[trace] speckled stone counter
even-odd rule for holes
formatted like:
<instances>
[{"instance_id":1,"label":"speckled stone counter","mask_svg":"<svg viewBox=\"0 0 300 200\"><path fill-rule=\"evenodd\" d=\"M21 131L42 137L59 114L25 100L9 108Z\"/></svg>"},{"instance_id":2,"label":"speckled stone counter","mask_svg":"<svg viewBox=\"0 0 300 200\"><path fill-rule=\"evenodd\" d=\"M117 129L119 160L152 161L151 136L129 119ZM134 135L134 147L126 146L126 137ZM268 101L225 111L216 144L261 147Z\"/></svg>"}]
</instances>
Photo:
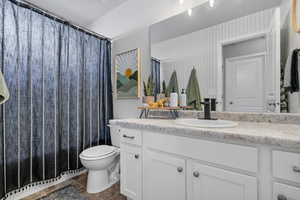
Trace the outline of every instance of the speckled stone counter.
<instances>
[{"instance_id":1,"label":"speckled stone counter","mask_svg":"<svg viewBox=\"0 0 300 200\"><path fill-rule=\"evenodd\" d=\"M185 137L195 138L202 139L209 139L221 141L229 141L248 144L258 144L269 145L286 148L300 149L300 125L290 124L261 123L251 122L244 122L240 121L237 127L231 128L196 128L178 125L176 124L174 120L145 119L120 119L118 120L111 120L110 123L112 125L116 125L125 128L146 130L154 132L158 132L163 134L167 134Z\"/></svg>"},{"instance_id":2,"label":"speckled stone counter","mask_svg":"<svg viewBox=\"0 0 300 200\"><path fill-rule=\"evenodd\" d=\"M291 124L300 125L300 113L292 114L294 113L257 113L235 112L212 112L212 117L215 118L228 120L235 121L258 122L274 123L287 124ZM194 111L186 110L184 111L179 111L178 113L180 118L192 118L203 117L203 112L199 111ZM162 117L167 117L169 114L169 112L161 111L150 111L150 116L158 118L161 116Z\"/></svg>"}]
</instances>

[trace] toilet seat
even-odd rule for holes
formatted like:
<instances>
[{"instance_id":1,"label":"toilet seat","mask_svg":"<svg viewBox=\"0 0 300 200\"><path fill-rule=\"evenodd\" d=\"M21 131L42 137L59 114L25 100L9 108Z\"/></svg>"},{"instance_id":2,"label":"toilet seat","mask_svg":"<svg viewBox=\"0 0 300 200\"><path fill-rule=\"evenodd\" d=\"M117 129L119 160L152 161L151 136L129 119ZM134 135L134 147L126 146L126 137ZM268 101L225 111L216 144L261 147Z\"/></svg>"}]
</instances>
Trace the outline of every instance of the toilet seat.
<instances>
[{"instance_id":1,"label":"toilet seat","mask_svg":"<svg viewBox=\"0 0 300 200\"><path fill-rule=\"evenodd\" d=\"M94 160L101 159L112 156L113 155L118 152L118 148L117 148L113 146L104 145L100 145L98 146L92 147L84 150L79 156L81 158L88 160Z\"/></svg>"}]
</instances>

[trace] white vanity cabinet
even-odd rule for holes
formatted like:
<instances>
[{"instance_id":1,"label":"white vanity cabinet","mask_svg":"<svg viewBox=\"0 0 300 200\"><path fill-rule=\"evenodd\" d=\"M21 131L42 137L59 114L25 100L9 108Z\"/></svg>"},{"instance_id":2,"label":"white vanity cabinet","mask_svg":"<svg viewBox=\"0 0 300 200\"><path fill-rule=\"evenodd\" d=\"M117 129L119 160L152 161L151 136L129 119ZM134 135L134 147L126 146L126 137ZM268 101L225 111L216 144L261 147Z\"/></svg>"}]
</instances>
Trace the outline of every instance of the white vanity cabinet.
<instances>
[{"instance_id":1,"label":"white vanity cabinet","mask_svg":"<svg viewBox=\"0 0 300 200\"><path fill-rule=\"evenodd\" d=\"M121 141L120 148L120 155L121 177L121 193L126 196L132 200L141 200L142 190L142 155L140 135L139 131L131 131L127 129L121 129L120 132Z\"/></svg>"},{"instance_id":2,"label":"white vanity cabinet","mask_svg":"<svg viewBox=\"0 0 300 200\"><path fill-rule=\"evenodd\" d=\"M256 144L250 145L237 144L211 140L178 136L177 135L161 133L148 130L136 129L125 129L121 128L121 193L126 196L131 200L219 200L223 199L238 200L300 200L300 153L277 150L271 146Z\"/></svg>"},{"instance_id":3,"label":"white vanity cabinet","mask_svg":"<svg viewBox=\"0 0 300 200\"><path fill-rule=\"evenodd\" d=\"M273 200L300 200L300 187L295 187L291 185L287 185L286 183L291 183L291 184L295 183L299 185L300 185L300 155L299 153L295 153L282 151L273 151L272 155L273 157L273 177L279 180L283 180L286 184L275 182L273 188Z\"/></svg>"},{"instance_id":4,"label":"white vanity cabinet","mask_svg":"<svg viewBox=\"0 0 300 200\"><path fill-rule=\"evenodd\" d=\"M188 200L219 200L223 199L238 200L253 200L257 199L257 182L256 178L225 170L201 164L194 161L188 161L187 178L187 188Z\"/></svg>"},{"instance_id":5,"label":"white vanity cabinet","mask_svg":"<svg viewBox=\"0 0 300 200\"><path fill-rule=\"evenodd\" d=\"M274 189L273 196L273 200L300 200L300 188L291 186L285 184L275 183L274 186L273 191Z\"/></svg>"},{"instance_id":6,"label":"white vanity cabinet","mask_svg":"<svg viewBox=\"0 0 300 200\"><path fill-rule=\"evenodd\" d=\"M186 199L186 167L185 160L174 156L159 152L152 151L147 149L143 153L144 158L143 187L143 200L182 200Z\"/></svg>"}]
</instances>

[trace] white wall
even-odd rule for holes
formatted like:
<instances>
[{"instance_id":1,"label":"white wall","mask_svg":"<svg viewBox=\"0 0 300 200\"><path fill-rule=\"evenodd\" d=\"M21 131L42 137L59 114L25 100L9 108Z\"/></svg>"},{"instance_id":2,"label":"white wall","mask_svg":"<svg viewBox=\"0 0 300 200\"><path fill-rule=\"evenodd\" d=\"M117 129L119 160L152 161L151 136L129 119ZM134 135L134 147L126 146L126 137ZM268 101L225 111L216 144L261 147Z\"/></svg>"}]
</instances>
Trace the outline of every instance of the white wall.
<instances>
[{"instance_id":1,"label":"white wall","mask_svg":"<svg viewBox=\"0 0 300 200\"><path fill-rule=\"evenodd\" d=\"M114 91L114 118L136 118L139 114L139 110L136 108L141 105L141 99L118 100L116 97L116 93L114 60L117 53L118 54L130 50L137 48L140 48L141 52L141 75L142 81L147 79L150 73L151 58L150 51L150 45L149 28L147 27L127 36L114 41L112 45L112 59L113 72L112 79ZM140 92L143 94L143 91ZM141 89L142 91L142 86Z\"/></svg>"},{"instance_id":2,"label":"white wall","mask_svg":"<svg viewBox=\"0 0 300 200\"><path fill-rule=\"evenodd\" d=\"M214 26L175 38L157 43L152 45L152 56L163 61L162 68L165 80L169 81L170 75L174 69L176 69L180 87L186 87L191 68L195 66L197 73L201 90L202 96L211 97L217 97L217 90L219 81L217 76L218 72L218 46L220 42L229 40L240 37L245 35L249 35L260 32L272 32L267 36L268 43L272 45L269 54L272 58L272 63L269 65L272 76L276 76L273 73L270 65L274 65L274 51L276 44L275 35L270 26L274 18L275 9L270 9L230 21ZM274 93L275 88L275 84L271 81L268 87L268 93Z\"/></svg>"}]
</instances>

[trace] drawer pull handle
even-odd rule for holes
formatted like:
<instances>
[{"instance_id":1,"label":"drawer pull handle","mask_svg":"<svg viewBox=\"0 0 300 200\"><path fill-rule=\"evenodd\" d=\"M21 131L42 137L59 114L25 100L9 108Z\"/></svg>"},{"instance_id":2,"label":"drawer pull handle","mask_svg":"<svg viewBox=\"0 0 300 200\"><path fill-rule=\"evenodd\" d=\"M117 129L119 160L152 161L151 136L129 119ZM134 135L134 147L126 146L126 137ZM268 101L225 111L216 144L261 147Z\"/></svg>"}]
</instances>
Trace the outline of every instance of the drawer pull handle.
<instances>
[{"instance_id":1,"label":"drawer pull handle","mask_svg":"<svg viewBox=\"0 0 300 200\"><path fill-rule=\"evenodd\" d=\"M177 170L179 173L183 172L183 168L182 167L178 167Z\"/></svg>"},{"instance_id":2,"label":"drawer pull handle","mask_svg":"<svg viewBox=\"0 0 300 200\"><path fill-rule=\"evenodd\" d=\"M140 157L138 156L140 155L136 154L134 155L135 159L138 159Z\"/></svg>"},{"instance_id":3,"label":"drawer pull handle","mask_svg":"<svg viewBox=\"0 0 300 200\"><path fill-rule=\"evenodd\" d=\"M277 200L287 200L287 197L283 195L279 194L281 195L278 195Z\"/></svg>"},{"instance_id":4,"label":"drawer pull handle","mask_svg":"<svg viewBox=\"0 0 300 200\"><path fill-rule=\"evenodd\" d=\"M123 135L124 138L130 139L134 139L136 137L132 136Z\"/></svg>"},{"instance_id":5,"label":"drawer pull handle","mask_svg":"<svg viewBox=\"0 0 300 200\"><path fill-rule=\"evenodd\" d=\"M200 174L198 173L200 172L197 171L193 172L193 176L197 178L198 178Z\"/></svg>"},{"instance_id":6,"label":"drawer pull handle","mask_svg":"<svg viewBox=\"0 0 300 200\"><path fill-rule=\"evenodd\" d=\"M300 167L294 166L293 169L294 172L299 173L300 173Z\"/></svg>"}]
</instances>

